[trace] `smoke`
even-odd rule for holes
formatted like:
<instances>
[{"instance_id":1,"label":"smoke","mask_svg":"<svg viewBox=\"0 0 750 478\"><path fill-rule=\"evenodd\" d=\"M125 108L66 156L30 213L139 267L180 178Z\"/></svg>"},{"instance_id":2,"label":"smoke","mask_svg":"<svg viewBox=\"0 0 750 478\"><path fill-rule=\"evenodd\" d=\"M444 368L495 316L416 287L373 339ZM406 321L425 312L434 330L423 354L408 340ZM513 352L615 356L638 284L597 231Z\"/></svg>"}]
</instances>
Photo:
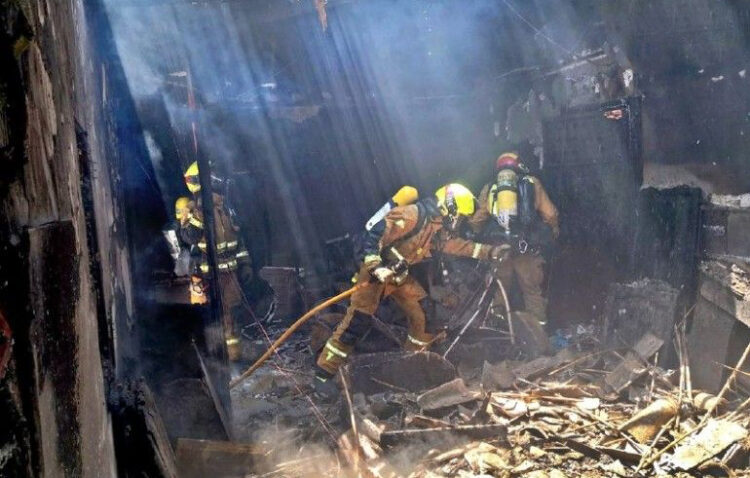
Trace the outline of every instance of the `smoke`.
<instances>
[{"instance_id":1,"label":"smoke","mask_svg":"<svg viewBox=\"0 0 750 478\"><path fill-rule=\"evenodd\" d=\"M486 101L486 95L506 97L492 78L527 61L521 57L495 54L510 37L534 33L516 19L510 21L516 30L509 35L502 26L512 14L505 5L485 0L465 2L359 2L328 7L328 30L324 33L315 14L296 14L293 7L275 6L268 12L243 2L125 4L109 1L108 12L131 92L137 99L159 96L168 112L169 125L143 122L145 128L170 128L176 151L164 160L186 165L196 157L190 129L191 120L197 120L199 152L227 171L244 170L265 186L262 199L253 198L253 207L265 206L273 212L275 231L289 231L273 238L279 249L294 248L303 258L320 254L311 238L323 239L360 229L362 219L405 183L429 190L447 181L460 180L478 184L504 138L495 135L495 122L504 123L504 113L511 101ZM174 191L178 179L163 174L158 178L163 191ZM518 49L532 52L534 45L518 40ZM197 112L188 107L189 92L194 93ZM506 94L515 101L516 90Z\"/></svg>"},{"instance_id":2,"label":"smoke","mask_svg":"<svg viewBox=\"0 0 750 478\"><path fill-rule=\"evenodd\" d=\"M261 474L267 473L271 476L291 476L303 478L332 477L353 478L358 475L351 470L345 462L341 460L333 450L325 444L308 440L301 443L297 437L298 430L292 429L265 427L252 436L252 442L256 444L262 449L268 450L254 471Z\"/></svg>"},{"instance_id":3,"label":"smoke","mask_svg":"<svg viewBox=\"0 0 750 478\"><path fill-rule=\"evenodd\" d=\"M606 92L611 64L634 69L636 84L656 106L645 113L644 146L647 157L666 162L691 159L720 145L722 162L738 161L738 150L750 137L742 128L745 113L730 107L731 122L718 112L722 107L711 95L684 101L686 93L669 98L665 89L642 81L652 72L659 75L679 67L681 57L708 78L726 78L710 85L718 94L730 87L742 98L746 78L737 74L748 66L736 64L743 55L740 19L731 6L692 0L700 11L677 8L675 2L633 2L628 6L597 5L594 9L565 0L523 2L516 0L447 2L413 1L331 2L328 6L328 28L324 33L311 2L276 2L262 7L251 2L111 2L106 3L131 92L137 97L161 96L170 124L144 122L144 127L170 129L177 147L164 160L185 166L200 153L226 172L242 171L256 188L241 191L243 211L265 210L271 221L273 252L284 262L294 253L307 261L321 254L318 245L322 240L361 229L362 221L402 185L413 184L424 193L448 181L461 181L477 190L489 175L494 157L511 143L531 142L540 157L545 152L540 143L541 121L570 106L605 101L619 92ZM726 23L724 37L688 44L670 30L658 30L659 18L668 18L682 31L691 17ZM180 178L165 174L158 178L163 191L179 190ZM604 62L582 59L606 45ZM199 150L195 152L190 124L197 121ZM518 131L518 117L530 113L532 123ZM681 124L680 134L661 130L667 124ZM581 66L549 75L545 73L578 62ZM188 108L189 82L198 110ZM706 121L702 111L714 111L718 121ZM678 87L688 94L692 86L682 81Z\"/></svg>"},{"instance_id":4,"label":"smoke","mask_svg":"<svg viewBox=\"0 0 750 478\"><path fill-rule=\"evenodd\" d=\"M490 178L494 157L513 143L529 143L540 158L554 146L543 142L542 123L573 107L596 104L629 95L645 97L642 147L646 161L668 164L646 167L646 178L652 185L671 186L687 183L718 191L740 192L750 185L750 174L731 174L721 166L736 165L738 173L747 170L743 161L750 148L748 68L748 9L741 16L738 3L701 0L664 0L617 2L574 2L566 0L504 0L428 1L366 0L328 3L328 30L322 28L309 1L162 1L108 0L107 10L130 93L135 97L149 155L168 209L178 195L187 194L180 172L199 156L208 158L217 170L235 177L239 190L237 208L242 223L268 228L268 246L252 235L247 242L255 255L273 257L274 265L295 265L322 270L322 241L361 229L367 217L404 184L415 185L424 197L444 182L463 181L475 191ZM551 194L561 212L564 239L581 249L581 256L558 254L558 281L562 294L582 303L572 284L584 282L579 292L618 277L581 266L588 260L621 270L616 254L630 245L630 236L619 231L629 223L612 214L602 214L598 230L591 225L595 211L633 210L636 201L622 201L615 191L637 187L611 171L597 173L597 160L622 161L629 145L603 142L590 130L572 131L564 163L540 172L560 178L571 199L567 205ZM316 477L334 470L345 477L339 459L326 444L288 440L289 431L265 428L253 439L274 449L267 465L270 472L283 465ZM410 449L392 459L406 468L417 453ZM588 241L597 240L602 261L593 255ZM631 73L627 86L617 81L625 70ZM574 147L590 153L582 165Z\"/></svg>"}]
</instances>

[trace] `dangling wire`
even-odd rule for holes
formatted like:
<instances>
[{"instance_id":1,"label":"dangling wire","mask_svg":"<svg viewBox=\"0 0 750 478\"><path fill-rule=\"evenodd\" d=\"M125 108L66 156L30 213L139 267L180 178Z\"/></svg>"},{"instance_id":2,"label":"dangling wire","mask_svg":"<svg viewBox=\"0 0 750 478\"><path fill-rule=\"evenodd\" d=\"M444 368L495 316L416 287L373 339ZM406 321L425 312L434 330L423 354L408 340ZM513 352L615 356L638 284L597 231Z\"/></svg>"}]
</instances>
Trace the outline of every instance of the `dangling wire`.
<instances>
[{"instance_id":1,"label":"dangling wire","mask_svg":"<svg viewBox=\"0 0 750 478\"><path fill-rule=\"evenodd\" d=\"M503 2L511 12L539 35L550 43L569 55L573 55L573 52L556 41L546 34L540 29L534 25L528 20L507 0L502 0Z\"/></svg>"}]
</instances>

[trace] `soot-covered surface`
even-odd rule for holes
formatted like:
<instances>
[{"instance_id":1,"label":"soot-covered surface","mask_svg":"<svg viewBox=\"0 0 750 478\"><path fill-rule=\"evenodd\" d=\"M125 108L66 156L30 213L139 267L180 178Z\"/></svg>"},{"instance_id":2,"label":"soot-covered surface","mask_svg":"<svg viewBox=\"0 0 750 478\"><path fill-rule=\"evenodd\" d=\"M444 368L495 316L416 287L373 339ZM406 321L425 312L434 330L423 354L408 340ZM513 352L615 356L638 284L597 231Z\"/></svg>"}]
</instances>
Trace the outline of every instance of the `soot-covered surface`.
<instances>
[{"instance_id":1,"label":"soot-covered surface","mask_svg":"<svg viewBox=\"0 0 750 478\"><path fill-rule=\"evenodd\" d=\"M54 443L65 476L80 476L82 469L82 460L80 446L80 431L78 423L81 407L77 391L78 377L77 368L79 347L76 330L79 326L76 320L76 306L78 299L78 258L70 252L76 249L75 231L71 222L61 222L31 230L29 235L31 255L31 288L35 298L33 306L35 318L30 333L37 361L36 380L41 402L52 401L48 404L54 412L54 424L41 423L42 427L52 426L57 436L48 443ZM40 415L41 419L49 418L44 410Z\"/></svg>"}]
</instances>

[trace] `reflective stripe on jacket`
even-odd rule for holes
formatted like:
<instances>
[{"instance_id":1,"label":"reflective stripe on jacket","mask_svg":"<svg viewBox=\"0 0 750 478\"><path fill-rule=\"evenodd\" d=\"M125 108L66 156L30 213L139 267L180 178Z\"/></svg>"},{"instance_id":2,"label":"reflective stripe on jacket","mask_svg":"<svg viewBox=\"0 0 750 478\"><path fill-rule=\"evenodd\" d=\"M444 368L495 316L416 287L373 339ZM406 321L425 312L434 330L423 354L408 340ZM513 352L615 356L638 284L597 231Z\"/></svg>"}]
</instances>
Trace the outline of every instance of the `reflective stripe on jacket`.
<instances>
[{"instance_id":1,"label":"reflective stripe on jacket","mask_svg":"<svg viewBox=\"0 0 750 478\"><path fill-rule=\"evenodd\" d=\"M419 204L393 208L382 220L371 229L368 243L365 247L365 256L369 256L385 254L390 246L396 246L399 252L409 264L415 264L430 256L434 249L451 255L481 259L488 259L492 246L477 243L456 236L443 228L443 217L432 215L420 222L419 211ZM422 204L423 210L430 210Z\"/></svg>"}]
</instances>

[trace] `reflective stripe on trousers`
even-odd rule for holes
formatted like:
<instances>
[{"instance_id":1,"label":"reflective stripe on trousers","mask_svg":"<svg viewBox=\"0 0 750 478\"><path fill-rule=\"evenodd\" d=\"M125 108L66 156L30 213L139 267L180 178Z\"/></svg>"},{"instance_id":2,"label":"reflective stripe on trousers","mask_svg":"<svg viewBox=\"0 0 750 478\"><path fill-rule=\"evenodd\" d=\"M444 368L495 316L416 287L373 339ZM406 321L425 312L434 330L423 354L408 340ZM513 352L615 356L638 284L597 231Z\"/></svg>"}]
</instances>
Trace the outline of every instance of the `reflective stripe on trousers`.
<instances>
[{"instance_id":1,"label":"reflective stripe on trousers","mask_svg":"<svg viewBox=\"0 0 750 478\"><path fill-rule=\"evenodd\" d=\"M429 345L429 342L419 341L421 340L416 339L410 335L408 335L408 340L412 343L419 346L424 346Z\"/></svg>"},{"instance_id":2,"label":"reflective stripe on trousers","mask_svg":"<svg viewBox=\"0 0 750 478\"><path fill-rule=\"evenodd\" d=\"M331 344L330 341L327 341L325 347L327 349L332 353L342 358L347 358L348 354Z\"/></svg>"}]
</instances>

